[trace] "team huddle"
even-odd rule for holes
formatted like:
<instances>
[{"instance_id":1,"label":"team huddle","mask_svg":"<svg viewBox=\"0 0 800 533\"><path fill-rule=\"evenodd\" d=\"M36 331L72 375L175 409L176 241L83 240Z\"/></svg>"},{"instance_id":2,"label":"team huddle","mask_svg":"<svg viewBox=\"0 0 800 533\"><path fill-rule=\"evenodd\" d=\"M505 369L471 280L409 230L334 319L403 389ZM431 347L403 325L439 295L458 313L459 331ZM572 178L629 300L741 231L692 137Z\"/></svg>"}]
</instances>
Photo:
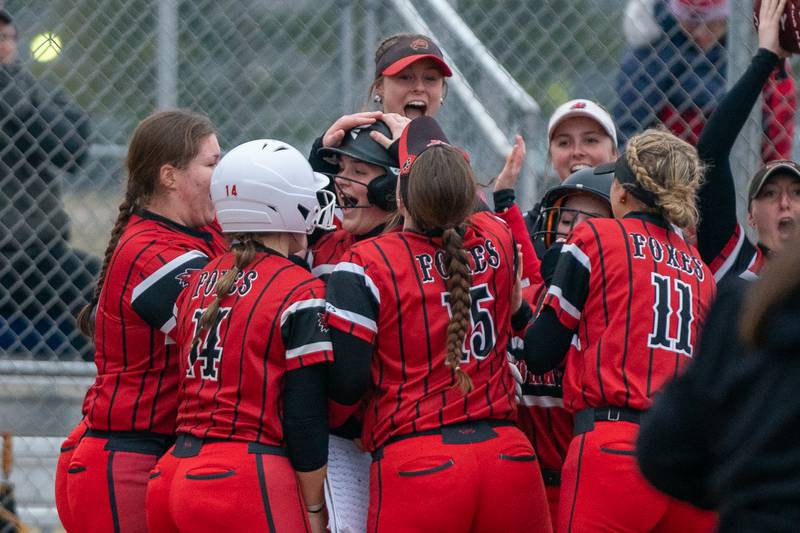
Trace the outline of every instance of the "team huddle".
<instances>
[{"instance_id":1,"label":"team huddle","mask_svg":"<svg viewBox=\"0 0 800 533\"><path fill-rule=\"evenodd\" d=\"M223 154L209 119L186 109L157 112L141 122L129 142L127 185L91 304L77 317L80 328L95 341L97 377L84 398L83 418L62 445L56 476L57 510L67 531L326 531L337 494L324 494L329 448L335 440L371 454L366 529L371 532L454 532L715 531L719 515L654 489L637 465L639 429L658 392L691 364L719 283L757 277L762 264L791 243L800 220L800 166L788 160L769 163L750 181L748 213L760 241L751 245L735 215L735 191L727 156L748 114L783 55L776 31L786 0L764 0L760 12L759 49L750 66L709 120L696 148L663 130L648 130L634 136L619 150L614 122L601 105L586 99L571 100L557 109L548 125L549 155L560 181L531 212L522 214L513 195L526 146L520 136L495 182L493 208L483 200L466 151L453 145L435 119L445 96L445 79L453 74L438 47L425 35L397 34L380 43L370 95L383 109L342 116L315 143L308 158L287 143L272 139L251 140Z\"/></svg>"}]
</instances>

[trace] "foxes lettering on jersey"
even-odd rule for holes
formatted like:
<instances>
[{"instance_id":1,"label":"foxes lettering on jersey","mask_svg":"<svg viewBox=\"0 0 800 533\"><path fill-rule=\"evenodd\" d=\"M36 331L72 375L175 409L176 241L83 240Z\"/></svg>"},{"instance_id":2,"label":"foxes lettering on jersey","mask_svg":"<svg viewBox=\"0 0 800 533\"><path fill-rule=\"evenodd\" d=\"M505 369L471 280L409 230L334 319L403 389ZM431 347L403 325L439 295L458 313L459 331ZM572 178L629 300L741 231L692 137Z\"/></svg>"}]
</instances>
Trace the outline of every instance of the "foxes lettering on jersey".
<instances>
[{"instance_id":1,"label":"foxes lettering on jersey","mask_svg":"<svg viewBox=\"0 0 800 533\"><path fill-rule=\"evenodd\" d=\"M711 531L715 517L652 490L636 468L634 453L639 413L651 407L653 395L689 363L702 325L715 292L715 280L696 252L658 214L632 213L622 219L591 219L576 227L565 244L543 305L554 310L562 325L577 333L578 347L568 352L563 385L565 407L575 414L575 432L563 467L560 499L559 532L596 530L605 527L619 531L650 531L663 525L663 531Z\"/></svg>"},{"instance_id":2,"label":"foxes lettering on jersey","mask_svg":"<svg viewBox=\"0 0 800 533\"><path fill-rule=\"evenodd\" d=\"M106 279L98 302L96 318L96 362L98 373L95 383L87 393L86 408L89 427L96 430L119 431L145 431L172 435L175 423L177 384L177 363L173 346L168 346L166 335L174 326L171 317L175 300L186 285L190 273L203 267L209 260L225 251L217 234L182 226L152 213L142 211L132 216L109 263Z\"/></svg>"},{"instance_id":3,"label":"foxes lettering on jersey","mask_svg":"<svg viewBox=\"0 0 800 533\"><path fill-rule=\"evenodd\" d=\"M215 298L217 280L233 265L233 256L228 254L208 264L192 281L177 303L178 314L177 342L180 349L181 382L176 432L190 434L202 438L220 438L280 446L283 442L280 398L285 371L332 360L331 344L322 321L325 308L324 282L310 276L307 270L278 254L263 247L248 269L240 273L231 293L235 298L232 303L223 302L218 319L203 341L205 349L192 348L196 327L202 312Z\"/></svg>"},{"instance_id":4,"label":"foxes lettering on jersey","mask_svg":"<svg viewBox=\"0 0 800 533\"><path fill-rule=\"evenodd\" d=\"M514 419L513 377L506 367L505 347L509 344L510 320L507 306L514 283L513 269L506 266L514 263L514 248L509 229L502 221L487 213L472 215L464 240L473 274L471 319L472 328L465 341L463 366L477 384L484 384L465 396L454 388L454 374L444 363L445 336L449 319L448 297L443 280L442 253L432 238L413 232L391 233L356 244L333 272L338 281L329 287L327 320L331 326L376 344L380 355L373 358L372 377L375 388L370 406L365 413L363 440L365 447L373 451L390 437L479 418ZM403 262L414 267L398 269L393 266Z\"/></svg>"}]
</instances>

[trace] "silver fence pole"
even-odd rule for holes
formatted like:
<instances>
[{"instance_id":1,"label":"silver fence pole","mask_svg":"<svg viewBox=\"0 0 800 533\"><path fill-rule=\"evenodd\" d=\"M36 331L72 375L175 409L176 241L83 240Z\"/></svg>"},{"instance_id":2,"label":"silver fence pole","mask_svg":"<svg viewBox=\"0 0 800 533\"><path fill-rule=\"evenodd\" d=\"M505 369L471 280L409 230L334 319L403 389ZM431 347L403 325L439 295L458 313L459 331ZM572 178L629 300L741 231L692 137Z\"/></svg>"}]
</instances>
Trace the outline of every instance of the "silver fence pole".
<instances>
[{"instance_id":1,"label":"silver fence pole","mask_svg":"<svg viewBox=\"0 0 800 533\"><path fill-rule=\"evenodd\" d=\"M157 104L159 109L177 107L177 79L178 61L177 57L178 43L178 31L177 0L159 0L158 5L157 40L158 45L157 60Z\"/></svg>"},{"instance_id":2,"label":"silver fence pole","mask_svg":"<svg viewBox=\"0 0 800 533\"><path fill-rule=\"evenodd\" d=\"M365 48L366 52L363 57L363 67L364 89L369 86L373 79L374 73L374 58L371 52L375 49L378 43L378 18L377 13L380 4L375 0L365 0L363 4L364 6L364 19L363 17L364 30ZM359 94L359 98L364 97Z\"/></svg>"},{"instance_id":3,"label":"silver fence pole","mask_svg":"<svg viewBox=\"0 0 800 533\"><path fill-rule=\"evenodd\" d=\"M348 114L353 112L353 87L354 59L353 4L351 0L338 0L337 4L341 7L342 11L341 16L340 32L341 52L341 70L342 114Z\"/></svg>"},{"instance_id":4,"label":"silver fence pole","mask_svg":"<svg viewBox=\"0 0 800 533\"><path fill-rule=\"evenodd\" d=\"M749 179L761 165L762 113L761 97L760 96L735 144L731 156L731 166L737 189L737 210L740 220L744 219L746 208L744 197ZM738 80L748 67L756 46L756 34L752 21L753 0L731 0L731 13L728 32L728 64L727 83L728 89Z\"/></svg>"}]
</instances>

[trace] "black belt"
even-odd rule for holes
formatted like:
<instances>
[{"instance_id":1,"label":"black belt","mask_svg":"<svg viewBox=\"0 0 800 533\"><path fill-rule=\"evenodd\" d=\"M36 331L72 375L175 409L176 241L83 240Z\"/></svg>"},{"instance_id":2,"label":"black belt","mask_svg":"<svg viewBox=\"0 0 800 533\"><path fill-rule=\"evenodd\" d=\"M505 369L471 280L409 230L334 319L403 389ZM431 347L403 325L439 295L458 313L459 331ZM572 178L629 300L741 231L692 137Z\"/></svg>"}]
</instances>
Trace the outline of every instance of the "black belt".
<instances>
[{"instance_id":1,"label":"black belt","mask_svg":"<svg viewBox=\"0 0 800 533\"><path fill-rule=\"evenodd\" d=\"M514 422L507 420L485 419L483 420L462 422L425 430L407 433L391 437L372 453L373 460L378 460L382 458L385 447L396 442L420 436L441 435L443 444L468 444L487 441L497 436L492 427L514 426Z\"/></svg>"},{"instance_id":2,"label":"black belt","mask_svg":"<svg viewBox=\"0 0 800 533\"><path fill-rule=\"evenodd\" d=\"M172 452L172 455L179 458L185 458L197 456L204 445L219 442L236 442L243 443L245 442L224 438L218 438L214 437L206 438L200 438L190 434L179 434L176 440L175 447ZM285 457L289 454L286 449L282 447L254 442L248 442L248 453L253 454L261 454L281 456Z\"/></svg>"},{"instance_id":3,"label":"black belt","mask_svg":"<svg viewBox=\"0 0 800 533\"><path fill-rule=\"evenodd\" d=\"M557 487L561 486L561 470L544 469L544 467L541 471L544 483L546 486Z\"/></svg>"},{"instance_id":4,"label":"black belt","mask_svg":"<svg viewBox=\"0 0 800 533\"><path fill-rule=\"evenodd\" d=\"M590 408L584 409L575 414L573 435L578 435L592 431L594 428L594 423L602 421L617 422L621 421L639 424L641 415L643 411L627 408L617 407L601 407L599 408Z\"/></svg>"},{"instance_id":5,"label":"black belt","mask_svg":"<svg viewBox=\"0 0 800 533\"><path fill-rule=\"evenodd\" d=\"M83 436L107 439L104 449L111 451L118 451L139 453L159 456L164 454L174 441L174 436L149 432L108 431L92 429L88 429Z\"/></svg>"}]
</instances>

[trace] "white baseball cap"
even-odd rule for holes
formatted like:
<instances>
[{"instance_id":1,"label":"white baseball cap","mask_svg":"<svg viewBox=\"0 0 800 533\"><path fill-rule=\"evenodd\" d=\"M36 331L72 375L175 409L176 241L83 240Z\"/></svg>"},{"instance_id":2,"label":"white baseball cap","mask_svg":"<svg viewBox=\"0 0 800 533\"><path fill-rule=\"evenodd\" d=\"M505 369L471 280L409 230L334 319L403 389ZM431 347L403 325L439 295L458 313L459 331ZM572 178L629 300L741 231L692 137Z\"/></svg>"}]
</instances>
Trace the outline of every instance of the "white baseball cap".
<instances>
[{"instance_id":1,"label":"white baseball cap","mask_svg":"<svg viewBox=\"0 0 800 533\"><path fill-rule=\"evenodd\" d=\"M576 117L586 117L594 120L599 123L605 132L611 137L615 148L618 144L616 130L613 120L607 111L602 107L593 101L585 99L573 99L559 106L550 118L548 126L548 141L552 140L555 130L565 119Z\"/></svg>"}]
</instances>

